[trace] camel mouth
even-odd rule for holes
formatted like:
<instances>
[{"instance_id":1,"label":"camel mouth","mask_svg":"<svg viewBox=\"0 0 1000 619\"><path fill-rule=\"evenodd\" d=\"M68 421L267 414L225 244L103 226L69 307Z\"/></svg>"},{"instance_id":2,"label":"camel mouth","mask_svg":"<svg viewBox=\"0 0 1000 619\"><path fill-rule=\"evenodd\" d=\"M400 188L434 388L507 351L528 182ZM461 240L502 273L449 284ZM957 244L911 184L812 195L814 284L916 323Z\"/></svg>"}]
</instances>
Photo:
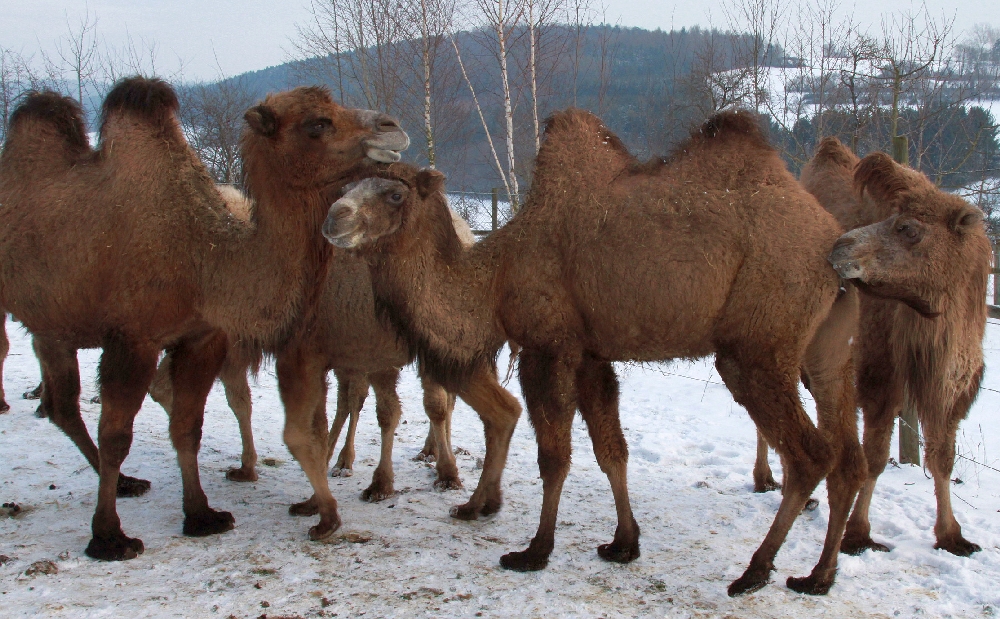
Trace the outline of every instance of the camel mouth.
<instances>
[{"instance_id":1,"label":"camel mouth","mask_svg":"<svg viewBox=\"0 0 1000 619\"><path fill-rule=\"evenodd\" d=\"M835 262L831 260L831 265L841 278L848 280L861 280L863 275L863 271L858 260L846 260Z\"/></svg>"},{"instance_id":2,"label":"camel mouth","mask_svg":"<svg viewBox=\"0 0 1000 619\"><path fill-rule=\"evenodd\" d=\"M401 150L397 150L374 147L369 147L366 152L367 157L377 162L384 163L394 163L400 161L401 157Z\"/></svg>"}]
</instances>

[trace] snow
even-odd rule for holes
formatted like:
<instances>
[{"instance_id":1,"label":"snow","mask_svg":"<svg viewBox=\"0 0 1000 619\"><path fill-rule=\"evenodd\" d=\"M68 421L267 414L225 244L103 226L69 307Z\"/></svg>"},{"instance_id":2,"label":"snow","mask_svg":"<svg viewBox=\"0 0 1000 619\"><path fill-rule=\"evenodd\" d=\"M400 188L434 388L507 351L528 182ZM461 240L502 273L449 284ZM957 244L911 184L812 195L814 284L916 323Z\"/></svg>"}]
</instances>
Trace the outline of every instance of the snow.
<instances>
[{"instance_id":1,"label":"snow","mask_svg":"<svg viewBox=\"0 0 1000 619\"><path fill-rule=\"evenodd\" d=\"M482 426L475 414L461 402L455 412L453 438L466 491L432 491L433 469L413 461L429 426L422 412L419 382L412 370L405 371L399 389L405 412L395 440L396 497L374 505L359 500L379 456L373 396L362 412L354 477L329 479L345 526L327 543L308 542L306 530L316 520L289 517L286 506L310 495L308 482L281 442L282 414L272 370L263 371L253 397L258 452L276 466L259 466L260 481L250 484L227 482L222 471L238 462L240 446L236 424L218 384L210 397L201 452L202 480L213 507L234 512L236 530L217 536L190 539L181 535L180 481L163 411L148 399L137 419L133 447L122 471L153 481L147 496L117 501L125 532L144 540L146 552L130 562L96 562L84 556L96 494L96 477L71 442L54 426L33 416L35 404L18 396L39 381L28 336L14 323L8 323L12 346L3 377L12 411L0 416L0 503L17 502L23 510L16 518L0 518L0 554L11 558L0 567L0 617L321 617L794 617L992 617L1000 611L1000 376L988 371L984 388L959 438L960 453L978 463L960 459L954 474L964 482L953 487L955 509L966 536L984 547L969 559L933 549L935 508L932 482L918 466L889 467L879 481L871 511L874 537L893 551L841 557L837 582L827 597L795 595L783 585L789 575L806 575L819 556L828 514L824 499L817 511L801 514L778 557L772 585L736 600L726 596L726 586L742 572L773 518L781 496L751 493L755 437L753 425L713 372L712 360L641 366L620 366L622 423L631 451L629 478L635 515L642 530L640 558L626 567L599 560L594 547L612 539L616 515L607 479L597 468L583 422L574 424L575 461L563 492L555 549L547 570L528 574L508 572L497 565L500 554L525 547L536 529L541 500L534 437L525 417L519 422L503 481L506 503L497 515L472 523L450 519L447 507L464 501L478 479L477 461L484 453ZM93 434L100 407L91 403L98 351L81 351L82 409ZM988 368L1000 361L1000 323L989 324L986 343ZM40 560L53 562L59 573L24 575ZM507 387L520 398L515 379ZM776 476L781 464L771 455Z\"/></svg>"}]
</instances>

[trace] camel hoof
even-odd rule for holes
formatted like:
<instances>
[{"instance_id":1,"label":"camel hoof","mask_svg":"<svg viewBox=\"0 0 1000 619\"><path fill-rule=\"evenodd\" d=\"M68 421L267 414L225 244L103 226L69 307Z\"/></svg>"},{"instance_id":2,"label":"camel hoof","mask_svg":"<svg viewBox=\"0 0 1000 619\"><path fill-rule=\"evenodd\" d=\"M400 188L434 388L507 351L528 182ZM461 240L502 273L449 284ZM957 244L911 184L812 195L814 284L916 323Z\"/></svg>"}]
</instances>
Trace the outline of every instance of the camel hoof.
<instances>
[{"instance_id":1,"label":"camel hoof","mask_svg":"<svg viewBox=\"0 0 1000 619\"><path fill-rule=\"evenodd\" d=\"M37 418L42 419L49 417L47 410L45 408L43 403L39 403L34 413Z\"/></svg>"},{"instance_id":2,"label":"camel hoof","mask_svg":"<svg viewBox=\"0 0 1000 619\"><path fill-rule=\"evenodd\" d=\"M499 512L502 506L502 497L497 499L487 499L479 512L482 516L489 516Z\"/></svg>"},{"instance_id":3,"label":"camel hoof","mask_svg":"<svg viewBox=\"0 0 1000 619\"><path fill-rule=\"evenodd\" d=\"M293 504L289 507L289 514L293 516L313 516L319 513L319 508L314 496L302 502Z\"/></svg>"},{"instance_id":4,"label":"camel hoof","mask_svg":"<svg viewBox=\"0 0 1000 619\"><path fill-rule=\"evenodd\" d=\"M101 404L101 397L99 394L94 396L90 399L90 404Z\"/></svg>"},{"instance_id":5,"label":"camel hoof","mask_svg":"<svg viewBox=\"0 0 1000 619\"><path fill-rule=\"evenodd\" d=\"M500 564L503 568L514 571L523 572L539 571L545 568L548 562L548 554L540 555L530 550L515 552L504 554L500 559Z\"/></svg>"},{"instance_id":6,"label":"camel hoof","mask_svg":"<svg viewBox=\"0 0 1000 619\"><path fill-rule=\"evenodd\" d=\"M183 533L188 536L201 537L225 532L233 529L235 525L235 519L231 513L222 511L217 511L209 509L205 512L194 515L186 516L184 520Z\"/></svg>"},{"instance_id":7,"label":"camel hoof","mask_svg":"<svg viewBox=\"0 0 1000 619\"><path fill-rule=\"evenodd\" d=\"M627 544L617 545L614 543L598 545L597 553L603 560L622 564L626 564L631 562L640 557L639 544L637 540L634 544Z\"/></svg>"},{"instance_id":8,"label":"camel hoof","mask_svg":"<svg viewBox=\"0 0 1000 619\"><path fill-rule=\"evenodd\" d=\"M374 483L361 493L361 498L363 501L373 503L382 501L396 495L392 484L387 487Z\"/></svg>"},{"instance_id":9,"label":"camel hoof","mask_svg":"<svg viewBox=\"0 0 1000 619\"><path fill-rule=\"evenodd\" d=\"M454 477L456 478L447 478L437 479L433 484L433 489L440 491L459 490L464 488L463 484L460 478Z\"/></svg>"},{"instance_id":10,"label":"camel hoof","mask_svg":"<svg viewBox=\"0 0 1000 619\"><path fill-rule=\"evenodd\" d=\"M764 493L777 490L781 490L782 486L772 478L761 481L755 481L754 486L754 493Z\"/></svg>"},{"instance_id":11,"label":"camel hoof","mask_svg":"<svg viewBox=\"0 0 1000 619\"><path fill-rule=\"evenodd\" d=\"M814 511L818 508L819 502L817 499L810 497L807 501L803 509L803 512L810 511L808 512Z\"/></svg>"},{"instance_id":12,"label":"camel hoof","mask_svg":"<svg viewBox=\"0 0 1000 619\"><path fill-rule=\"evenodd\" d=\"M253 468L247 469L241 467L237 468L236 467L229 469L226 473L226 479L235 482L254 482L258 480L258 476L256 472Z\"/></svg>"},{"instance_id":13,"label":"camel hoof","mask_svg":"<svg viewBox=\"0 0 1000 619\"><path fill-rule=\"evenodd\" d=\"M330 523L324 523L322 519L319 524L310 527L308 534L311 541L321 541L328 538L341 527L341 522L339 516Z\"/></svg>"},{"instance_id":14,"label":"camel hoof","mask_svg":"<svg viewBox=\"0 0 1000 619\"><path fill-rule=\"evenodd\" d=\"M468 521L473 521L478 519L479 513L479 507L470 503L466 503L460 505L452 506L449 511L450 517L461 520Z\"/></svg>"},{"instance_id":15,"label":"camel hoof","mask_svg":"<svg viewBox=\"0 0 1000 619\"><path fill-rule=\"evenodd\" d=\"M144 552L143 542L137 538L129 538L120 532L111 539L104 539L93 537L85 550L85 554L94 559L104 561L121 561L133 559Z\"/></svg>"},{"instance_id":16,"label":"camel hoof","mask_svg":"<svg viewBox=\"0 0 1000 619\"><path fill-rule=\"evenodd\" d=\"M9 404L4 400L0 400L0 414L8 412L10 408Z\"/></svg>"},{"instance_id":17,"label":"camel hoof","mask_svg":"<svg viewBox=\"0 0 1000 619\"><path fill-rule=\"evenodd\" d=\"M741 577L731 583L727 590L729 596L734 597L751 593L761 589L770 583L770 572L774 569L771 565L763 569L749 567Z\"/></svg>"},{"instance_id":18,"label":"camel hoof","mask_svg":"<svg viewBox=\"0 0 1000 619\"><path fill-rule=\"evenodd\" d=\"M331 470L330 475L332 477L349 477L353 476L353 470L350 468L343 468L335 467Z\"/></svg>"},{"instance_id":19,"label":"camel hoof","mask_svg":"<svg viewBox=\"0 0 1000 619\"><path fill-rule=\"evenodd\" d=\"M23 399L30 400L37 400L41 398L42 389L43 387L41 383L38 386L31 390L27 391L22 394Z\"/></svg>"},{"instance_id":20,"label":"camel hoof","mask_svg":"<svg viewBox=\"0 0 1000 619\"><path fill-rule=\"evenodd\" d=\"M857 556L867 550L871 550L875 552L888 552L891 550L886 545L880 544L872 540L870 536L863 536L855 537L845 535L841 543L840 551L845 554Z\"/></svg>"},{"instance_id":21,"label":"camel hoof","mask_svg":"<svg viewBox=\"0 0 1000 619\"><path fill-rule=\"evenodd\" d=\"M428 452L420 451L413 459L413 461L432 463L436 462L436 455L432 452Z\"/></svg>"},{"instance_id":22,"label":"camel hoof","mask_svg":"<svg viewBox=\"0 0 1000 619\"><path fill-rule=\"evenodd\" d=\"M977 544L970 542L960 535L955 539L944 541L940 541L934 545L934 549L943 549L957 556L963 557L967 557L977 552L981 551L981 547Z\"/></svg>"},{"instance_id":23,"label":"camel hoof","mask_svg":"<svg viewBox=\"0 0 1000 619\"><path fill-rule=\"evenodd\" d=\"M789 577L786 582L788 588L798 593L812 595L826 595L829 591L833 584L834 578L818 578L811 575L807 577Z\"/></svg>"},{"instance_id":24,"label":"camel hoof","mask_svg":"<svg viewBox=\"0 0 1000 619\"><path fill-rule=\"evenodd\" d=\"M151 482L147 480L132 477L124 475L119 475L116 493L119 498L128 497L135 497L142 496L151 489Z\"/></svg>"}]
</instances>

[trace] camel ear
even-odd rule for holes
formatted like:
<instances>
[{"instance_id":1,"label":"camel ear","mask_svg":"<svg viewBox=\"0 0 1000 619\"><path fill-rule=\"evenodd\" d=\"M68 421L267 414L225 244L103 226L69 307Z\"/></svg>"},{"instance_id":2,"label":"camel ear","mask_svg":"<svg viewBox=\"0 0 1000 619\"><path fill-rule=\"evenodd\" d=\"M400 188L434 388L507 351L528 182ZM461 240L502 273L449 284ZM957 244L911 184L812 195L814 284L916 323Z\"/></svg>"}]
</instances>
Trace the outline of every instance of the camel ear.
<instances>
[{"instance_id":1,"label":"camel ear","mask_svg":"<svg viewBox=\"0 0 1000 619\"><path fill-rule=\"evenodd\" d=\"M983 213L977 208L970 205L967 205L953 212L950 223L950 228L960 235L965 235L973 232L978 229L982 229L983 223Z\"/></svg>"},{"instance_id":2,"label":"camel ear","mask_svg":"<svg viewBox=\"0 0 1000 619\"><path fill-rule=\"evenodd\" d=\"M416 187L420 196L424 198L432 194L442 190L446 178L444 174L436 170L430 169L424 169L417 174L416 181Z\"/></svg>"},{"instance_id":3,"label":"camel ear","mask_svg":"<svg viewBox=\"0 0 1000 619\"><path fill-rule=\"evenodd\" d=\"M257 133L267 137L273 136L276 132L278 128L278 121L277 116L272 108L263 104L251 108L244 114L244 118L250 127Z\"/></svg>"},{"instance_id":4,"label":"camel ear","mask_svg":"<svg viewBox=\"0 0 1000 619\"><path fill-rule=\"evenodd\" d=\"M900 165L895 162L885 153L877 152L869 155L862 159L855 169L854 178L855 190L860 194L866 190L876 201L896 205L904 196L910 188L908 181Z\"/></svg>"}]
</instances>

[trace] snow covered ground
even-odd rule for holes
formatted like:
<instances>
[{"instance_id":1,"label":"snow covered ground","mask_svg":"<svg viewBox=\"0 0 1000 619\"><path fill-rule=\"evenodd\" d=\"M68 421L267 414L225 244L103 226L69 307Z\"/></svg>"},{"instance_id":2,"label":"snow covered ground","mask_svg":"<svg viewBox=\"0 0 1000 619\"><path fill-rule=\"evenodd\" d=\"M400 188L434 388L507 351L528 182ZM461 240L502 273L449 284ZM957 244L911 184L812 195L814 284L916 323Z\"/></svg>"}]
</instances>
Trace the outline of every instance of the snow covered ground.
<instances>
[{"instance_id":1,"label":"snow covered ground","mask_svg":"<svg viewBox=\"0 0 1000 619\"><path fill-rule=\"evenodd\" d=\"M889 467L881 478L872 509L873 535L893 548L889 554L841 555L837 583L827 597L798 596L783 585L787 576L807 574L817 559L827 520L824 489L820 509L801 515L778 557L773 585L737 600L726 597L726 585L741 573L773 518L780 496L750 492L755 428L713 372L711 361L620 368L623 424L631 450L630 483L636 517L642 529L642 557L628 566L604 563L594 549L612 538L616 515L607 480L597 467L582 421L574 426L575 461L563 493L555 550L547 570L529 574L507 572L497 565L500 554L525 547L535 529L541 501L533 435L525 417L518 425L504 479L506 505L496 516L472 524L449 519L448 506L464 501L475 484L484 450L481 423L462 403L455 412L454 441L467 490L441 493L431 490L434 469L413 460L428 429L414 372L406 371L400 385L405 417L398 430L395 459L397 497L372 505L358 499L376 464L378 435L371 397L362 413L355 476L330 480L345 525L331 542L308 542L305 530L314 520L289 517L286 505L309 496L309 484L281 442L282 414L272 371L264 371L254 392L255 433L262 461L257 484L226 482L222 471L238 462L240 447L236 424L218 385L210 398L201 453L203 483L214 507L235 513L234 531L204 539L181 535L180 481L163 411L148 400L137 419L134 445L122 470L154 483L147 496L117 502L126 533L145 540L146 553L127 563L99 563L86 557L97 479L70 441L53 425L32 415L35 405L18 397L38 382L38 368L24 332L9 322L12 345L4 379L12 411L0 416L0 501L21 506L19 515L0 519L0 614L6 617L528 617L996 617L1000 608L1000 374L988 370L985 386L960 437L960 453L980 463L959 459L953 500L966 536L984 547L970 559L932 550L935 512L932 483L918 466ZM80 354L84 384L82 408L93 433L100 408L91 403L98 354L86 350ZM987 338L988 369L1000 365L1000 323L990 323ZM58 573L25 575L38 561L51 561Z\"/></svg>"}]
</instances>

